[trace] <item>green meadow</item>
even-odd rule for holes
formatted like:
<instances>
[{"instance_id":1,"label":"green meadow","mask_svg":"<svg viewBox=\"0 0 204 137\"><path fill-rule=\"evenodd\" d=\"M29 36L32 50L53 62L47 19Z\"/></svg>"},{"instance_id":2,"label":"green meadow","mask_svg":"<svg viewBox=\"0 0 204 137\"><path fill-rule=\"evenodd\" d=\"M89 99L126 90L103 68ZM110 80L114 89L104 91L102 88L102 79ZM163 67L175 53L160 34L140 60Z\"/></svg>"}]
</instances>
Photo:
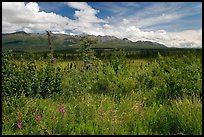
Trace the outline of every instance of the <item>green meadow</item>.
<instances>
[{"instance_id":1,"label":"green meadow","mask_svg":"<svg viewBox=\"0 0 204 137\"><path fill-rule=\"evenodd\" d=\"M35 134L40 135L173 135L187 135L202 134L202 53L196 52L183 53L178 55L170 56L164 56L158 52L154 58L150 57L142 58L128 58L125 51L112 51L112 55L102 59L96 57L93 51L85 47L82 58L77 60L64 60L59 58L53 63L50 62L49 57L45 58L28 58L30 59L20 58L16 59L12 51L2 53L2 134L6 135L10 134L15 135L31 135Z\"/></svg>"}]
</instances>

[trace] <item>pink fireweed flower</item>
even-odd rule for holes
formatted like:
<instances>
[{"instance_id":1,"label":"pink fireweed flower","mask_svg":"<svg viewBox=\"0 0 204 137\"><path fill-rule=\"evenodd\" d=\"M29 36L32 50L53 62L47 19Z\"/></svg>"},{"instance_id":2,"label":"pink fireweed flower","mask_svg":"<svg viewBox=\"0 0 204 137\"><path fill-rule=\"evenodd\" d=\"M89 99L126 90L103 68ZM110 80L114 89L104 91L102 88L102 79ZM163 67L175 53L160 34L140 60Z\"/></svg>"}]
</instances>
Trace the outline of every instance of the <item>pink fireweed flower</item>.
<instances>
[{"instance_id":1,"label":"pink fireweed flower","mask_svg":"<svg viewBox=\"0 0 204 137\"><path fill-rule=\"evenodd\" d=\"M63 108L61 112L64 113L65 113L65 110Z\"/></svg>"},{"instance_id":2,"label":"pink fireweed flower","mask_svg":"<svg viewBox=\"0 0 204 137\"><path fill-rule=\"evenodd\" d=\"M20 130L21 126L21 120L18 120L18 127Z\"/></svg>"},{"instance_id":3,"label":"pink fireweed flower","mask_svg":"<svg viewBox=\"0 0 204 137\"><path fill-rule=\"evenodd\" d=\"M59 111L60 113L61 111L64 115L65 111L62 106L62 104L60 104Z\"/></svg>"},{"instance_id":4,"label":"pink fireweed flower","mask_svg":"<svg viewBox=\"0 0 204 137\"><path fill-rule=\"evenodd\" d=\"M63 108L62 109L62 104L60 104L59 111L61 112Z\"/></svg>"},{"instance_id":5,"label":"pink fireweed flower","mask_svg":"<svg viewBox=\"0 0 204 137\"><path fill-rule=\"evenodd\" d=\"M21 122L18 122L18 127L20 130L21 126Z\"/></svg>"},{"instance_id":6,"label":"pink fireweed flower","mask_svg":"<svg viewBox=\"0 0 204 137\"><path fill-rule=\"evenodd\" d=\"M41 117L39 113L37 119L39 122L41 119Z\"/></svg>"}]
</instances>

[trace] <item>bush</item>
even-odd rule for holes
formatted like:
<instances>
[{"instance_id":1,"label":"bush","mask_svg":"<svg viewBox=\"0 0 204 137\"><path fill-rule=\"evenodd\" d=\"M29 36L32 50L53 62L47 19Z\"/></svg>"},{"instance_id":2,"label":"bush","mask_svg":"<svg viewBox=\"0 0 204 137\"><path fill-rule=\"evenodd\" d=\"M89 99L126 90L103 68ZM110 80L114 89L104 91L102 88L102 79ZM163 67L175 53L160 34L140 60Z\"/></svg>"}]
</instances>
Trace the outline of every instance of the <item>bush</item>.
<instances>
[{"instance_id":1,"label":"bush","mask_svg":"<svg viewBox=\"0 0 204 137\"><path fill-rule=\"evenodd\" d=\"M35 61L30 61L26 64L23 64L23 60L21 60L21 64L20 65L16 65L13 57L13 55L11 51L7 53L3 53L2 62L3 62L2 67L2 79L3 77L2 86L2 90L3 88L2 95L3 97L10 96L16 96L20 97L20 95L24 94L28 97L29 96L35 96L39 94L44 98L54 93L55 92L59 93L62 89L61 88L61 82L60 68L55 69L48 63L45 68L40 68L38 69L36 64Z\"/></svg>"}]
</instances>

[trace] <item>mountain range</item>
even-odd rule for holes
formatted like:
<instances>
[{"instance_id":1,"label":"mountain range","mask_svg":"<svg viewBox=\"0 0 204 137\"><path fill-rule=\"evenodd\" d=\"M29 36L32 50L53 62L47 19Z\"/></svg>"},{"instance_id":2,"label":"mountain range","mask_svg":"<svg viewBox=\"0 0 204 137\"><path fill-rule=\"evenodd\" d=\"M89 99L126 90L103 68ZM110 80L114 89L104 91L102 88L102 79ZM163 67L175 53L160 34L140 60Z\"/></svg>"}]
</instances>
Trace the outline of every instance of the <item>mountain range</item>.
<instances>
[{"instance_id":1,"label":"mountain range","mask_svg":"<svg viewBox=\"0 0 204 137\"><path fill-rule=\"evenodd\" d=\"M56 34L55 34L51 34L51 43L54 50L67 50L80 48L80 40L81 36L86 36L90 38L96 38L98 42L91 47L91 48L102 49L107 49L114 48L121 49L119 48L140 49L162 49L167 48L165 45L154 42L148 41L141 41L133 42L131 41L127 38L120 39L113 36L99 36L83 34L79 35ZM44 51L49 51L48 41L48 37L46 34L32 33L27 33L23 31L19 31L14 33L2 34L2 51L12 50L15 51L33 51L37 52Z\"/></svg>"}]
</instances>

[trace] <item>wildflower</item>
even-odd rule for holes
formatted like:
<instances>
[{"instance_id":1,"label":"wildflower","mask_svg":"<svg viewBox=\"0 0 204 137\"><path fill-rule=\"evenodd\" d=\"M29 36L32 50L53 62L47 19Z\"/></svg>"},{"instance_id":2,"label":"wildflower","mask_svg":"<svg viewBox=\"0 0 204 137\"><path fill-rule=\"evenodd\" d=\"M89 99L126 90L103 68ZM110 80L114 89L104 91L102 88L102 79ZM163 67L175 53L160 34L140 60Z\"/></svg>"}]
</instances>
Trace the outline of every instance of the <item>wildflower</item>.
<instances>
[{"instance_id":1,"label":"wildflower","mask_svg":"<svg viewBox=\"0 0 204 137\"><path fill-rule=\"evenodd\" d=\"M39 113L37 119L39 122L41 119L41 117Z\"/></svg>"},{"instance_id":2,"label":"wildflower","mask_svg":"<svg viewBox=\"0 0 204 137\"><path fill-rule=\"evenodd\" d=\"M62 104L60 104L60 106L59 111L63 113L65 113L65 111L62 106Z\"/></svg>"},{"instance_id":3,"label":"wildflower","mask_svg":"<svg viewBox=\"0 0 204 137\"><path fill-rule=\"evenodd\" d=\"M18 128L20 129L21 128L22 116L22 111L21 113L20 108L18 108L19 116L20 116L18 120Z\"/></svg>"},{"instance_id":4,"label":"wildflower","mask_svg":"<svg viewBox=\"0 0 204 137\"><path fill-rule=\"evenodd\" d=\"M64 113L65 113L65 110L63 108L61 112Z\"/></svg>"},{"instance_id":5,"label":"wildflower","mask_svg":"<svg viewBox=\"0 0 204 137\"><path fill-rule=\"evenodd\" d=\"M104 111L105 110L101 109L100 110L101 115L104 115Z\"/></svg>"},{"instance_id":6,"label":"wildflower","mask_svg":"<svg viewBox=\"0 0 204 137\"><path fill-rule=\"evenodd\" d=\"M21 120L19 120L18 123L18 127L20 130L21 126Z\"/></svg>"}]
</instances>

